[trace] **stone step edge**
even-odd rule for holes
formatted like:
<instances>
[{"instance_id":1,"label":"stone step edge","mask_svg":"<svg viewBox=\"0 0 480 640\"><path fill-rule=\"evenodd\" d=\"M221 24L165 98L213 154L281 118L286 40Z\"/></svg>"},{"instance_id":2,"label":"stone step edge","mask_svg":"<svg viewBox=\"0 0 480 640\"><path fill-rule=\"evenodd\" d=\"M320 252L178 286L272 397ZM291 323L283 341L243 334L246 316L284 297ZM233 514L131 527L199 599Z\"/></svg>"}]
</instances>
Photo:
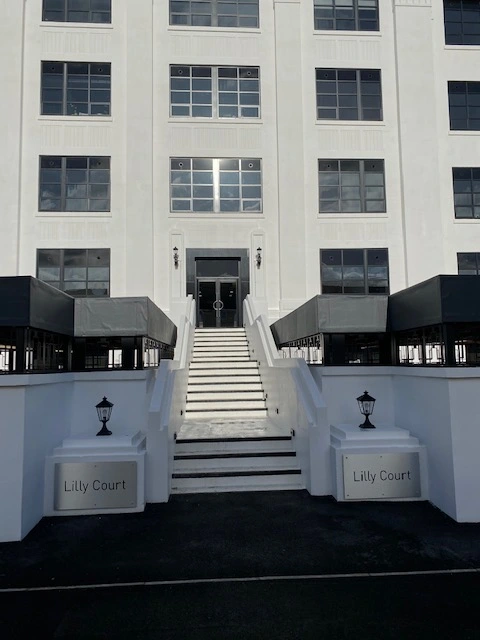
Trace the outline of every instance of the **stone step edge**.
<instances>
[{"instance_id":1,"label":"stone step edge","mask_svg":"<svg viewBox=\"0 0 480 640\"><path fill-rule=\"evenodd\" d=\"M305 491L305 485L302 481L288 484L263 484L257 485L249 484L241 486L237 485L220 485L216 484L212 486L207 486L203 485L198 487L185 487L172 485L171 491L172 495L191 495L217 493L261 492L278 491Z\"/></svg>"},{"instance_id":2,"label":"stone step edge","mask_svg":"<svg viewBox=\"0 0 480 640\"><path fill-rule=\"evenodd\" d=\"M176 473L172 473L172 479L203 478L237 477L261 476L294 475L301 475L301 469L275 469L273 470L261 470L239 471L210 472Z\"/></svg>"},{"instance_id":3,"label":"stone step edge","mask_svg":"<svg viewBox=\"0 0 480 640\"><path fill-rule=\"evenodd\" d=\"M174 460L214 460L244 458L282 457L296 457L296 451L263 451L261 452L246 452L238 453L232 452L204 454L178 454L174 455Z\"/></svg>"},{"instance_id":4,"label":"stone step edge","mask_svg":"<svg viewBox=\"0 0 480 640\"><path fill-rule=\"evenodd\" d=\"M262 441L260 442L292 441L292 435L286 435L284 436L257 436L235 437L224 437L202 438L176 438L176 444L197 443L218 443L227 442L225 443L234 442L251 442Z\"/></svg>"}]
</instances>

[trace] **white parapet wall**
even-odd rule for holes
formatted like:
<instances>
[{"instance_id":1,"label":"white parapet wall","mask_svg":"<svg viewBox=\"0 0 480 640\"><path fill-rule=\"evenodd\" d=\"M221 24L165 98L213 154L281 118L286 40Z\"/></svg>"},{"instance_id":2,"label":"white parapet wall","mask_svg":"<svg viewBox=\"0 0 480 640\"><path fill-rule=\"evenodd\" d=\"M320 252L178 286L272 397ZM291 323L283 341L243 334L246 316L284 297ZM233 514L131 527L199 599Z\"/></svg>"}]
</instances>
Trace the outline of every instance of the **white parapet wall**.
<instances>
[{"instance_id":1,"label":"white parapet wall","mask_svg":"<svg viewBox=\"0 0 480 640\"><path fill-rule=\"evenodd\" d=\"M177 338L174 360L161 363L152 392L148 409L148 426L146 472L146 501L155 503L168 501L171 490L175 436L184 420L185 412L189 364L193 348L195 325L195 302L190 294L182 304L176 303L179 314Z\"/></svg>"},{"instance_id":2,"label":"white parapet wall","mask_svg":"<svg viewBox=\"0 0 480 640\"><path fill-rule=\"evenodd\" d=\"M480 501L478 490L480 483L480 466L478 462L480 449L479 407L480 389L480 368L376 367L349 366L341 367L309 366L310 370L318 386L323 390L330 424L359 424L363 421L355 399L367 389L377 400L371 422L405 428L425 446L428 471L428 498L435 505L458 522L480 522Z\"/></svg>"},{"instance_id":3,"label":"white parapet wall","mask_svg":"<svg viewBox=\"0 0 480 640\"><path fill-rule=\"evenodd\" d=\"M103 372L15 375L0 376L0 410L2 417L0 429L0 502L2 513L0 520L0 541L10 541L21 540L37 524L44 514L44 478L46 457L67 438L95 436L101 426L97 417L95 406L105 394L114 405L109 426L117 436L134 434L139 431L147 432L147 408L156 373L155 369L139 371L109 371Z\"/></svg>"},{"instance_id":4,"label":"white parapet wall","mask_svg":"<svg viewBox=\"0 0 480 640\"><path fill-rule=\"evenodd\" d=\"M244 304L244 322L251 353L259 362L259 368L265 393L269 419L294 433L294 444L307 489L313 495L330 495L332 484L329 453L330 433L325 404L320 385L316 384L305 362L301 359L287 359L279 356L266 316L258 312L262 307L262 303L247 295Z\"/></svg>"}]
</instances>

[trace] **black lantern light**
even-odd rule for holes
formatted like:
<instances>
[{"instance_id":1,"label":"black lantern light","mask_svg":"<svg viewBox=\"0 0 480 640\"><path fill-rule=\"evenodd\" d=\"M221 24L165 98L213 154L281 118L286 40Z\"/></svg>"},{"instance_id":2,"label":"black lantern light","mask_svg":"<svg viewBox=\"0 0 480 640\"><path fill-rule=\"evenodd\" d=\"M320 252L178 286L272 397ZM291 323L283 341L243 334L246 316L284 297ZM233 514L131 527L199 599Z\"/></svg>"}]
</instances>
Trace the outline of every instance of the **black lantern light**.
<instances>
[{"instance_id":1,"label":"black lantern light","mask_svg":"<svg viewBox=\"0 0 480 640\"><path fill-rule=\"evenodd\" d=\"M260 268L262 261L262 248L260 247L257 248L256 259L256 264L257 268Z\"/></svg>"},{"instance_id":2,"label":"black lantern light","mask_svg":"<svg viewBox=\"0 0 480 640\"><path fill-rule=\"evenodd\" d=\"M376 427L369 421L369 416L372 415L376 399L369 395L366 390L363 395L359 396L357 399L360 411L365 417L365 422L358 426L362 429L371 429Z\"/></svg>"},{"instance_id":3,"label":"black lantern light","mask_svg":"<svg viewBox=\"0 0 480 640\"><path fill-rule=\"evenodd\" d=\"M113 433L107 429L106 424L110 418L113 406L113 403L109 402L105 396L104 396L102 401L96 405L97 412L99 420L103 423L102 429L95 435L100 436L108 436Z\"/></svg>"},{"instance_id":4,"label":"black lantern light","mask_svg":"<svg viewBox=\"0 0 480 640\"><path fill-rule=\"evenodd\" d=\"M178 269L179 263L179 257L178 248L175 246L173 249L173 257L174 265L175 269Z\"/></svg>"}]
</instances>

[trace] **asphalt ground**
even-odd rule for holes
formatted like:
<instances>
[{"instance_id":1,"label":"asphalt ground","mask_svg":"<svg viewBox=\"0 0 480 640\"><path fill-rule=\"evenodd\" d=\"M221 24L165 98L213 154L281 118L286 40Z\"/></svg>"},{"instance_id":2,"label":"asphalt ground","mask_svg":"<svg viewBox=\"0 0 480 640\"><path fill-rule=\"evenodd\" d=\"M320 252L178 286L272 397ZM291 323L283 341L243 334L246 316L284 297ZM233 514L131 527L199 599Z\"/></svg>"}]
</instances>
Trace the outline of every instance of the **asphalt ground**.
<instances>
[{"instance_id":1,"label":"asphalt ground","mask_svg":"<svg viewBox=\"0 0 480 640\"><path fill-rule=\"evenodd\" d=\"M0 639L5 640L20 638L102 639L107 638L215 639L362 638L480 638L480 524L458 524L427 503L336 503L333 499L313 497L303 491L217 494L173 496L167 504L149 505L144 513L43 519L23 542L0 544Z\"/></svg>"}]
</instances>

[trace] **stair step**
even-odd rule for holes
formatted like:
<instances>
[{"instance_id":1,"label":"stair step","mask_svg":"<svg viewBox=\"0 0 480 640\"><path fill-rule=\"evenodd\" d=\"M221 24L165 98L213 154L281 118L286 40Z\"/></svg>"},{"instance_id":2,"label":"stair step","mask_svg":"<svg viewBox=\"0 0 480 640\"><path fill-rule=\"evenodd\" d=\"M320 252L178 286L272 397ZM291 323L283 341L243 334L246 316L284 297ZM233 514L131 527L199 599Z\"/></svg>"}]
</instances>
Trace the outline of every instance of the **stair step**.
<instances>
[{"instance_id":1,"label":"stair step","mask_svg":"<svg viewBox=\"0 0 480 640\"><path fill-rule=\"evenodd\" d=\"M256 454L261 455L284 454L293 452L293 446L290 437L286 437L283 439L275 439L269 438L261 439L257 438L217 439L202 440L193 438L191 439L177 440L175 447L175 455L187 455L191 456L212 455L224 456L227 455L249 455Z\"/></svg>"},{"instance_id":2,"label":"stair step","mask_svg":"<svg viewBox=\"0 0 480 640\"><path fill-rule=\"evenodd\" d=\"M185 417L190 420L230 419L231 420L261 418L267 418L267 409L244 409L228 410L224 409L212 410L206 410L200 411L196 409L190 409L186 408Z\"/></svg>"},{"instance_id":3,"label":"stair step","mask_svg":"<svg viewBox=\"0 0 480 640\"><path fill-rule=\"evenodd\" d=\"M238 383L231 380L227 383L223 383L216 382L211 384L205 383L198 383L198 379L197 383L193 384L189 381L187 391L188 394L193 393L224 392L230 392L234 393L241 392L263 392L261 381L256 382Z\"/></svg>"},{"instance_id":4,"label":"stair step","mask_svg":"<svg viewBox=\"0 0 480 640\"><path fill-rule=\"evenodd\" d=\"M217 473L223 475L227 473L230 475L236 474L241 475L247 475L247 472L263 473L274 470L280 472L293 471L300 472L294 452L290 456L286 457L275 456L253 457L225 457L181 459L175 458L173 474L177 477L194 474L196 475Z\"/></svg>"},{"instance_id":5,"label":"stair step","mask_svg":"<svg viewBox=\"0 0 480 640\"><path fill-rule=\"evenodd\" d=\"M280 475L226 476L221 477L197 478L176 478L172 479L172 493L176 494L226 492L251 491L286 490L301 490L305 488L303 477L298 474Z\"/></svg>"},{"instance_id":6,"label":"stair step","mask_svg":"<svg viewBox=\"0 0 480 640\"><path fill-rule=\"evenodd\" d=\"M246 336L245 329L199 329L195 330L195 337L208 337L206 336L221 338L226 336L231 337Z\"/></svg>"},{"instance_id":7,"label":"stair step","mask_svg":"<svg viewBox=\"0 0 480 640\"><path fill-rule=\"evenodd\" d=\"M226 360L231 359L235 361L242 360L250 360L250 352L244 349L243 351L209 351L194 351L192 355L192 360L202 360L203 358L207 358L210 360Z\"/></svg>"},{"instance_id":8,"label":"stair step","mask_svg":"<svg viewBox=\"0 0 480 640\"><path fill-rule=\"evenodd\" d=\"M249 362L250 358L248 354L244 355L239 355L228 353L223 354L203 355L193 355L191 362L213 362L217 361L226 362Z\"/></svg>"},{"instance_id":9,"label":"stair step","mask_svg":"<svg viewBox=\"0 0 480 640\"><path fill-rule=\"evenodd\" d=\"M206 347L227 346L230 344L233 346L248 346L248 342L246 338L239 337L237 338L195 338L193 345L196 347Z\"/></svg>"},{"instance_id":10,"label":"stair step","mask_svg":"<svg viewBox=\"0 0 480 640\"><path fill-rule=\"evenodd\" d=\"M248 346L242 345L219 345L214 346L194 345L193 353L222 353L226 352L236 354L240 353L244 353L249 354Z\"/></svg>"},{"instance_id":11,"label":"stair step","mask_svg":"<svg viewBox=\"0 0 480 640\"><path fill-rule=\"evenodd\" d=\"M197 399L193 400L187 399L186 411L197 411L201 410L210 411L217 409L225 410L248 409L261 409L265 408L265 401L263 398L257 399L250 399L248 398L236 400L227 397L223 399L213 400L199 400Z\"/></svg>"},{"instance_id":12,"label":"stair step","mask_svg":"<svg viewBox=\"0 0 480 640\"><path fill-rule=\"evenodd\" d=\"M231 389L224 391L216 389L213 391L200 391L188 392L187 399L187 407L192 402L219 402L230 401L234 402L241 401L264 401L265 399L263 391L239 391Z\"/></svg>"},{"instance_id":13,"label":"stair step","mask_svg":"<svg viewBox=\"0 0 480 640\"><path fill-rule=\"evenodd\" d=\"M174 460L178 461L195 460L205 460L220 461L230 459L240 459L247 458L250 460L255 458L259 458L263 459L268 458L296 458L296 452L292 450L290 451L259 451L254 450L246 452L227 451L212 453L183 453L175 454Z\"/></svg>"},{"instance_id":14,"label":"stair step","mask_svg":"<svg viewBox=\"0 0 480 640\"><path fill-rule=\"evenodd\" d=\"M241 373L236 369L222 369L217 372L210 370L203 371L199 370L191 371L189 375L188 385L209 384L229 384L250 383L254 384L261 383L261 379L259 373L254 371Z\"/></svg>"},{"instance_id":15,"label":"stair step","mask_svg":"<svg viewBox=\"0 0 480 640\"><path fill-rule=\"evenodd\" d=\"M239 370L244 370L248 369L253 370L258 370L258 363L255 361L250 361L246 360L242 361L226 361L220 360L216 362L209 361L207 360L206 362L200 361L191 362L190 366L190 370L207 369L229 369L238 373ZM221 375L226 375L223 371Z\"/></svg>"},{"instance_id":16,"label":"stair step","mask_svg":"<svg viewBox=\"0 0 480 640\"><path fill-rule=\"evenodd\" d=\"M272 444L279 442L283 442L292 441L292 435L260 436L240 436L226 437L228 436L201 438L185 438L179 437L176 441L177 444L193 443L204 443L205 445L213 443L223 443L227 444L232 443L242 443L251 442L259 444L265 442Z\"/></svg>"},{"instance_id":17,"label":"stair step","mask_svg":"<svg viewBox=\"0 0 480 640\"><path fill-rule=\"evenodd\" d=\"M301 475L301 470L297 468L293 469L277 469L267 470L263 469L220 471L210 471L190 473L173 473L171 478L209 478L232 477L268 476L289 475Z\"/></svg>"}]
</instances>

